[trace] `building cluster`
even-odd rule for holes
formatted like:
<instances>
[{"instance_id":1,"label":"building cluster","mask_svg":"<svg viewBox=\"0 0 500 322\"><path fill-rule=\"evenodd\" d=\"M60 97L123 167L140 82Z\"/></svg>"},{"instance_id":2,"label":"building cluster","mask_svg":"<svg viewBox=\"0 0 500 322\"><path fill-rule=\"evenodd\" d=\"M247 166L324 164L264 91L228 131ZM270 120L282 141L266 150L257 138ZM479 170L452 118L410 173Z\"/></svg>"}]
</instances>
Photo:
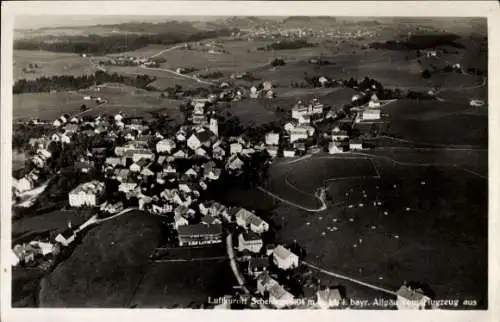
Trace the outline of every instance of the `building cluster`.
<instances>
[{"instance_id":1,"label":"building cluster","mask_svg":"<svg viewBox=\"0 0 500 322\"><path fill-rule=\"evenodd\" d=\"M11 255L12 266L23 265L32 267L36 266L42 269L47 269L51 264L53 260L53 256L60 252L60 248L58 244L45 241L34 240L27 243L23 243L17 244L12 248Z\"/></svg>"},{"instance_id":2,"label":"building cluster","mask_svg":"<svg viewBox=\"0 0 500 322\"><path fill-rule=\"evenodd\" d=\"M129 66L152 67L158 67L158 65L156 61L149 59L151 58L143 57L130 56L120 55L122 56L118 56L110 58L106 60L101 60L99 61L99 65L108 65L125 66Z\"/></svg>"}]
</instances>

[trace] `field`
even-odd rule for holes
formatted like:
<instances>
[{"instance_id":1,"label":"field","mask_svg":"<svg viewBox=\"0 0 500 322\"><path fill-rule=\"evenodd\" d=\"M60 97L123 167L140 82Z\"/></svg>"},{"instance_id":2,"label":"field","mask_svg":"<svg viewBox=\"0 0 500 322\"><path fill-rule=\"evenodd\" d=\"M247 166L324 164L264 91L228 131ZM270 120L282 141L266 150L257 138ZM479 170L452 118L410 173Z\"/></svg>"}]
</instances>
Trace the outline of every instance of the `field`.
<instances>
[{"instance_id":1,"label":"field","mask_svg":"<svg viewBox=\"0 0 500 322\"><path fill-rule=\"evenodd\" d=\"M228 261L224 259L214 260L183 262L155 262L149 263L144 276L131 302L131 307L146 308L188 308L198 307L207 302L209 297L215 298L232 292L232 286L236 284Z\"/></svg>"},{"instance_id":2,"label":"field","mask_svg":"<svg viewBox=\"0 0 500 322\"><path fill-rule=\"evenodd\" d=\"M66 211L58 210L53 212L27 217L23 217L12 222L12 235L14 239L28 233L43 233L49 231L54 231L59 232L68 228L68 223L71 222L72 226L75 227L83 223L87 219L89 218L89 212L84 210L81 211L77 210L72 210Z\"/></svg>"},{"instance_id":3,"label":"field","mask_svg":"<svg viewBox=\"0 0 500 322\"><path fill-rule=\"evenodd\" d=\"M391 104L384 108L384 112L389 113L390 126L388 132L392 135L401 138L424 143L447 144L479 145L486 146L488 141L488 117L486 108L471 108L468 104L468 100L454 101L452 100L443 102L433 101L418 101L402 100ZM457 128L457 132L452 130Z\"/></svg>"},{"instance_id":4,"label":"field","mask_svg":"<svg viewBox=\"0 0 500 322\"><path fill-rule=\"evenodd\" d=\"M94 115L97 113L104 113L115 114L122 111L128 115L143 115L146 113L161 110L167 110L175 120L180 117L179 107L181 101L167 99L161 98L159 93L146 91L126 86L121 86L117 88L103 88L100 93L92 90L72 91L52 93L29 93L14 95L14 105L13 116L14 120L30 119L36 117L47 120L53 120L65 113L72 114L79 114L81 105L84 104L91 109L79 115L87 115ZM97 105L92 101L82 99L87 95L99 96L109 102L102 105Z\"/></svg>"},{"instance_id":5,"label":"field","mask_svg":"<svg viewBox=\"0 0 500 322\"><path fill-rule=\"evenodd\" d=\"M84 74L91 74L98 70L88 59L83 58L76 54L68 53L56 53L44 51L15 50L13 56L13 68L14 82L19 79L35 79L42 76L49 77L56 75L69 75L80 76ZM28 64L37 64L40 68L35 68L33 73L23 72L23 68L30 69Z\"/></svg>"},{"instance_id":6,"label":"field","mask_svg":"<svg viewBox=\"0 0 500 322\"><path fill-rule=\"evenodd\" d=\"M88 107L92 107L96 104L92 101L83 100L83 95L75 91L66 91L68 92L44 93L27 93L15 95L13 97L13 120L19 120L37 118L51 121L66 113L70 114L79 113L81 105L84 104Z\"/></svg>"},{"instance_id":7,"label":"field","mask_svg":"<svg viewBox=\"0 0 500 322\"><path fill-rule=\"evenodd\" d=\"M382 180L354 180L333 182L329 187L330 198L336 202L345 202L342 206L330 206L327 211L319 213L308 213L282 205L276 210L274 220L281 224L280 237L285 240L297 240L308 251L307 260L321 267L393 290L397 289L404 280L416 280L430 285L439 299L450 298L475 298L483 308L486 304L486 277L484 273L487 263L487 181L474 176L465 176L456 169L427 167L396 167L390 163L375 161L382 175ZM381 202L380 206L374 206L373 202ZM336 227L337 231L329 229Z\"/></svg>"},{"instance_id":8,"label":"field","mask_svg":"<svg viewBox=\"0 0 500 322\"><path fill-rule=\"evenodd\" d=\"M42 280L39 299L40 307L97 307L101 308L112 307L127 307L147 267L149 255L161 242L164 231L161 221L147 213L139 211L133 211L109 221L103 223L99 226L91 229L83 238L81 244L77 245L71 256L58 265L49 275Z\"/></svg>"}]
</instances>

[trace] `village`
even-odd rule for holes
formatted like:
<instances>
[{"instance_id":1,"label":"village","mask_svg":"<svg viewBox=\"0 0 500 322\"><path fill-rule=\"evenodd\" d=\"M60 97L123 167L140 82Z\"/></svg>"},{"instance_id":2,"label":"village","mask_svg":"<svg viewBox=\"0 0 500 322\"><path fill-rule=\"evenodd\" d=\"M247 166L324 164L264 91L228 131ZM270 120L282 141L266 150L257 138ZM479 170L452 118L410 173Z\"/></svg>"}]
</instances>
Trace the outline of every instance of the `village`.
<instances>
[{"instance_id":1,"label":"village","mask_svg":"<svg viewBox=\"0 0 500 322\"><path fill-rule=\"evenodd\" d=\"M205 197L205 193L212 185L226 176L237 177L254 170L247 164L258 162L258 169L265 169L268 164L282 158L289 158L317 153L335 154L368 149L362 135L352 136L354 126L381 122L385 116L380 107L387 102L378 99L375 88L362 91L352 97L352 103L345 114L340 107L325 106L317 99L296 102L289 111L289 119L283 127L265 133L255 142L243 136L222 137L219 133L219 121L213 107L215 102L227 95L240 99L242 95L227 82L222 82L220 95L211 94L206 97L193 97L189 101L185 122L170 135L153 127L141 118L127 118L124 112L111 116L98 115L89 121L77 116L62 115L52 123L54 135L30 139L33 169L15 183L13 196L18 200L25 200L27 195L37 198L32 192L47 181L52 154L48 146L54 142L63 150L80 136L104 138L110 145L106 148L93 148L78 157L73 166L76 171L90 180L82 182L68 193L67 207L93 209L95 214L79 227L74 227L68 222L68 228L53 239L34 240L12 246L13 264L49 268L62 250L73 247L87 227L106 221L135 209L147 212L152 216L168 218L174 236L173 243L176 247L200 247L226 243L232 270L239 284L240 290L219 301L215 308L230 308L232 303L243 301L249 307L285 308L290 307L325 308L345 308L350 306L346 297L336 288L322 288L316 291L311 280L306 292L297 290L297 280L307 279L301 261L300 247L280 244L268 236L272 227L252 210L241 207L230 207ZM430 298L404 284L397 293L397 307L423 308L429 305ZM260 86L250 88L247 99L274 99L273 88L271 82L265 82Z\"/></svg>"}]
</instances>

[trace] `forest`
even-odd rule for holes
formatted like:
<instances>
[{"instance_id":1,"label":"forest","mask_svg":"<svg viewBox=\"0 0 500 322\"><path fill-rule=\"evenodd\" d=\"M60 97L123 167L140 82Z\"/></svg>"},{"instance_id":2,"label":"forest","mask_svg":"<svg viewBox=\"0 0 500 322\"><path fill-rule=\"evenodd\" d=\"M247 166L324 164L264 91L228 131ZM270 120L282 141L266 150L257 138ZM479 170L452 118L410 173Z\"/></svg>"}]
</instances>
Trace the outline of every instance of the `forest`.
<instances>
[{"instance_id":1,"label":"forest","mask_svg":"<svg viewBox=\"0 0 500 322\"><path fill-rule=\"evenodd\" d=\"M37 39L22 39L14 41L14 50L42 50L54 52L82 53L91 54L102 55L136 50L152 44L168 45L185 42L199 41L205 39L232 35L230 34L238 29L225 28L221 29L202 31L198 31L191 33L172 32L157 34L140 35L136 34L99 36L94 34L86 36L69 36L57 41L40 41Z\"/></svg>"},{"instance_id":2,"label":"forest","mask_svg":"<svg viewBox=\"0 0 500 322\"><path fill-rule=\"evenodd\" d=\"M110 74L103 71L98 71L93 74L78 76L67 75L47 77L41 77L34 80L30 80L22 79L17 81L13 86L13 94L40 92L49 92L53 90L59 91L83 89L95 85L99 85L105 83L119 83L143 89L150 89L147 85L154 81L154 77L146 75L129 76L125 76L114 73Z\"/></svg>"}]
</instances>

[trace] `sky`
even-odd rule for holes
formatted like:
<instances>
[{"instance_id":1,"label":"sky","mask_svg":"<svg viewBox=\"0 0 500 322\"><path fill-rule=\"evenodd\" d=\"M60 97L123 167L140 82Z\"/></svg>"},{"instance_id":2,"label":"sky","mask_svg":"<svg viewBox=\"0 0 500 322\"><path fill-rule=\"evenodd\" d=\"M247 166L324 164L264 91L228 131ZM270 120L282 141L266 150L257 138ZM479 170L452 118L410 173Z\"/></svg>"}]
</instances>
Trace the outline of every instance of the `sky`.
<instances>
[{"instance_id":1,"label":"sky","mask_svg":"<svg viewBox=\"0 0 500 322\"><path fill-rule=\"evenodd\" d=\"M14 20L14 29L33 29L55 27L78 26L85 26L101 24L115 24L129 22L161 22L169 20L212 20L220 17L199 16L195 17L191 16L112 16L108 15L104 16L85 16L77 15L73 16L63 15L55 16L41 15L37 16L31 15L26 15L22 16L17 16Z\"/></svg>"}]
</instances>

